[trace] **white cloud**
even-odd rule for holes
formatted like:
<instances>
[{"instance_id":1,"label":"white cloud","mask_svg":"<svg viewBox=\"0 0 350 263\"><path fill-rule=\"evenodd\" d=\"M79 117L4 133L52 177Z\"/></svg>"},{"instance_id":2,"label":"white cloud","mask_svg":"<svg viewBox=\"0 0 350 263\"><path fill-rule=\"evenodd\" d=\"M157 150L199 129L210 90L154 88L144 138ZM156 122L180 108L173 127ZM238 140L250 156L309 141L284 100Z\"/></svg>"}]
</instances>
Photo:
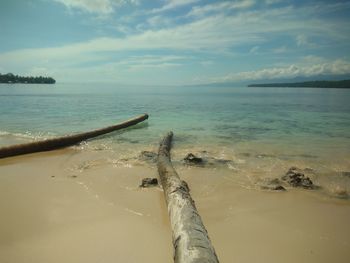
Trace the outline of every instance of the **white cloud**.
<instances>
[{"instance_id":1,"label":"white cloud","mask_svg":"<svg viewBox=\"0 0 350 263\"><path fill-rule=\"evenodd\" d=\"M288 48L286 46L282 46L277 48L276 48L272 50L273 53L278 54L284 53L288 51Z\"/></svg>"},{"instance_id":2,"label":"white cloud","mask_svg":"<svg viewBox=\"0 0 350 263\"><path fill-rule=\"evenodd\" d=\"M283 67L267 68L254 71L249 71L230 74L224 77L214 79L215 82L227 82L236 81L257 80L274 79L278 79L300 77L309 77L323 75L337 75L350 74L350 62L343 60L336 60L319 64L307 65L293 65Z\"/></svg>"},{"instance_id":3,"label":"white cloud","mask_svg":"<svg viewBox=\"0 0 350 263\"><path fill-rule=\"evenodd\" d=\"M293 35L300 31L309 31L314 33L312 34L326 35L336 26L330 22L325 23L314 19L309 21L295 19L294 15L297 10L288 7L270 10L249 11L238 14L234 16L227 16L223 14L202 18L190 23L169 28L156 30L149 30L136 34L131 34L122 38L98 38L85 42L66 45L59 47L16 50L0 54L0 66L5 66L8 64L21 64L29 62L43 64L47 61L53 62L55 61L88 60L99 59L100 55L99 52L117 52L129 50L152 50L163 49L196 51L219 52L236 47L248 44L252 46L256 46L260 43L268 40L266 36L282 33L284 35L288 33ZM332 30L332 34L337 38L337 30ZM154 20L161 19L157 16ZM347 36L342 35L343 38Z\"/></svg>"},{"instance_id":4,"label":"white cloud","mask_svg":"<svg viewBox=\"0 0 350 263\"><path fill-rule=\"evenodd\" d=\"M194 6L190 12L189 11L188 16L194 16L201 17L211 13L222 12L229 10L237 9L241 9L248 8L254 5L256 1L252 0L244 0L242 1L228 1L205 5L203 6Z\"/></svg>"},{"instance_id":5,"label":"white cloud","mask_svg":"<svg viewBox=\"0 0 350 263\"><path fill-rule=\"evenodd\" d=\"M156 13L166 11L180 7L188 5L194 3L198 2L200 0L167 0L166 4L159 8L156 8L151 11L151 13Z\"/></svg>"},{"instance_id":6,"label":"white cloud","mask_svg":"<svg viewBox=\"0 0 350 263\"><path fill-rule=\"evenodd\" d=\"M219 16L202 19L188 24L167 29L155 30L149 30L140 34L132 35L122 38L98 38L85 42L50 48L43 48L18 50L0 54L0 66L35 64L40 67L45 67L49 64L66 64L72 61L80 62L98 60L102 52L119 52L129 50L154 50L161 49L198 51L205 50L212 52L219 52L228 48L242 44L258 42L263 39L249 32L245 26L239 26L242 22L240 18ZM235 30L235 24L242 28L241 30Z\"/></svg>"},{"instance_id":7,"label":"white cloud","mask_svg":"<svg viewBox=\"0 0 350 263\"><path fill-rule=\"evenodd\" d=\"M180 62L190 59L190 58L183 56L178 56L168 55L162 56L147 55L143 56L134 56L116 63L116 64L125 66L129 69L155 68L166 68L176 66L180 66L183 64Z\"/></svg>"},{"instance_id":8,"label":"white cloud","mask_svg":"<svg viewBox=\"0 0 350 263\"><path fill-rule=\"evenodd\" d=\"M168 17L157 15L155 16L153 16L147 19L147 23L152 27L163 27L171 25L172 23L171 19Z\"/></svg>"},{"instance_id":9,"label":"white cloud","mask_svg":"<svg viewBox=\"0 0 350 263\"><path fill-rule=\"evenodd\" d=\"M225 2L203 6L202 13L206 13L211 8L218 11L209 16L195 16L191 18L189 23L161 29L155 29L143 31L133 30L123 27L124 23L118 24L119 30L126 33L125 37L96 38L89 41L56 47L17 50L4 53L0 53L0 67L9 72L18 72L18 74L46 68L53 72L53 76L66 76L67 71L72 76L83 75L84 69L86 78L109 75L114 77L113 71L121 73L121 62L110 62L115 58L135 50L141 53L150 53L161 50L168 54L175 54L192 53L199 56L205 61L209 56L218 66L223 53L227 54L238 53L242 48L252 47L249 53L253 54L259 51L259 46L264 48L264 56L269 49L268 42L282 36L285 39L289 37L305 44L305 38L299 36L318 36L344 43L350 40L350 35L346 34L345 26L349 26L349 22L343 22L340 28L338 21L319 19L311 15L311 9L298 9L291 7L262 9L260 10L242 9L233 15L221 12L225 5L232 6L239 1ZM162 68L179 66L186 63L180 60L170 59L168 56L167 60L159 60L155 63L150 63L150 58L136 59L133 64L129 59L126 69ZM300 63L296 68L287 69L279 68L235 74L226 76L228 79L242 77L256 77L264 74L268 75L291 75L308 71ZM317 62L310 66L315 72L330 69L330 66L319 66L315 68L313 65L322 65L326 62ZM161 22L164 17L157 13L153 18L149 18L147 22L156 24ZM338 62L332 72L336 72L347 67ZM243 9L243 3L247 5L255 1L240 1ZM102 0L98 3L105 2L107 6L113 0ZM91 4L90 9L95 10L101 8ZM189 1L177 1L178 5L188 3ZM74 0L78 3L87 3L87 1ZM55 0L60 1L75 2L72 0ZM112 5L123 1L113 1ZM107 7L100 10L110 10ZM95 4L98 0L91 0ZM172 6L176 6L174 0ZM188 22L188 17L184 19ZM175 24L170 22L170 26Z\"/></svg>"},{"instance_id":10,"label":"white cloud","mask_svg":"<svg viewBox=\"0 0 350 263\"><path fill-rule=\"evenodd\" d=\"M249 53L254 54L256 54L260 48L259 46L255 46L251 48L249 52Z\"/></svg>"},{"instance_id":11,"label":"white cloud","mask_svg":"<svg viewBox=\"0 0 350 263\"><path fill-rule=\"evenodd\" d=\"M302 47L315 47L316 45L314 43L310 42L309 38L304 34L300 34L296 36L296 42L297 46Z\"/></svg>"},{"instance_id":12,"label":"white cloud","mask_svg":"<svg viewBox=\"0 0 350 263\"><path fill-rule=\"evenodd\" d=\"M190 57L181 56L167 55L162 56L150 55L146 55L142 56L133 56L123 59L119 60L116 62L107 63L104 67L113 68L117 70L121 68L126 71L134 71L148 69L166 69L172 67L177 67L182 65L183 61L189 61Z\"/></svg>"},{"instance_id":13,"label":"white cloud","mask_svg":"<svg viewBox=\"0 0 350 263\"><path fill-rule=\"evenodd\" d=\"M103 15L109 14L114 12L115 7L116 7L120 6L128 2L132 4L138 4L138 0L53 0L64 5L68 8L71 9L78 9L87 12L92 13L105 14Z\"/></svg>"},{"instance_id":14,"label":"white cloud","mask_svg":"<svg viewBox=\"0 0 350 263\"><path fill-rule=\"evenodd\" d=\"M271 5L276 4L282 2L282 0L265 0L265 2L267 5Z\"/></svg>"}]
</instances>

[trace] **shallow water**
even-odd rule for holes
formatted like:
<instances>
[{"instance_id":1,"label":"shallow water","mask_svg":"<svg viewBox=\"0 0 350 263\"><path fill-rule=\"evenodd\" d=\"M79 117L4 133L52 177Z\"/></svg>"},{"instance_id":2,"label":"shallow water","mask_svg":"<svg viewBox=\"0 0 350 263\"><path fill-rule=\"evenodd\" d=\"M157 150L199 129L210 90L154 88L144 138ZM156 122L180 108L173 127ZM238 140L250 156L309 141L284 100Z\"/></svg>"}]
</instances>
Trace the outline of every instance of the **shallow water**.
<instances>
[{"instance_id":1,"label":"shallow water","mask_svg":"<svg viewBox=\"0 0 350 263\"><path fill-rule=\"evenodd\" d=\"M114 85L89 84L23 85L10 85L2 84L0 88L0 146L74 133L107 126L146 112L151 116L148 121L131 128L109 134L80 145L79 149L97 151L101 152L101 165L110 162L119 165L129 166L146 164L137 158L142 150L156 151L160 138L171 129L175 134L174 141L173 160L181 166L181 161L187 153L192 152L200 156L227 160L231 161L207 169L231 169L233 179L251 182L252 188L260 179L268 177L280 177L292 166L313 170L308 175L330 195L350 192L350 178L347 174L350 170L350 90L299 88L251 88L187 87L126 87ZM76 163L77 168L92 165Z\"/></svg>"}]
</instances>

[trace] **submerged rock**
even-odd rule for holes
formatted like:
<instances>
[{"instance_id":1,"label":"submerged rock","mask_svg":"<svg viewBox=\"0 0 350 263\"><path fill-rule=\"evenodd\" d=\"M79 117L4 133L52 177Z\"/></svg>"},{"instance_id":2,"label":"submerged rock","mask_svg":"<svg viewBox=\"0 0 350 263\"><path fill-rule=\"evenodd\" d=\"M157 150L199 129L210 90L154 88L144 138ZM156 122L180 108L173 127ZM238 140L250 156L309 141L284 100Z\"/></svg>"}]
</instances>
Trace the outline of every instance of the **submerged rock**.
<instances>
[{"instance_id":1,"label":"submerged rock","mask_svg":"<svg viewBox=\"0 0 350 263\"><path fill-rule=\"evenodd\" d=\"M188 153L184 159L184 161L188 164L202 164L204 163L203 158L195 156L194 154L190 153L189 154Z\"/></svg>"},{"instance_id":2,"label":"submerged rock","mask_svg":"<svg viewBox=\"0 0 350 263\"><path fill-rule=\"evenodd\" d=\"M233 163L233 161L232 160L217 158L206 156L208 155L206 151L203 151L201 152L205 154L205 157L199 156L197 156L192 153L188 153L183 160L184 161L186 165L192 165L204 167L209 167L226 166Z\"/></svg>"},{"instance_id":3,"label":"submerged rock","mask_svg":"<svg viewBox=\"0 0 350 263\"><path fill-rule=\"evenodd\" d=\"M145 188L157 186L158 184L158 179L156 178L146 178L142 179L142 182L140 186L139 187Z\"/></svg>"},{"instance_id":4,"label":"submerged rock","mask_svg":"<svg viewBox=\"0 0 350 263\"><path fill-rule=\"evenodd\" d=\"M302 187L306 189L313 189L315 188L313 183L311 179L310 178L305 176L301 169L300 169L296 167L291 167L288 171L283 177L282 175L282 180L286 182L290 185L294 187Z\"/></svg>"}]
</instances>

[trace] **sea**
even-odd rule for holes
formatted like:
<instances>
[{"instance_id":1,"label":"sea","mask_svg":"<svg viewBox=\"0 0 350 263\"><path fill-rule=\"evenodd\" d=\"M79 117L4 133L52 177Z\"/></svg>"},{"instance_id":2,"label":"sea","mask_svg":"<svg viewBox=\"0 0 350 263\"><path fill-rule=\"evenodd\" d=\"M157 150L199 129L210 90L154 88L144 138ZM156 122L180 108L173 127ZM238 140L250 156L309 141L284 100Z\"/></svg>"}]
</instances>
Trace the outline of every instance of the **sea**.
<instances>
[{"instance_id":1,"label":"sea","mask_svg":"<svg viewBox=\"0 0 350 263\"><path fill-rule=\"evenodd\" d=\"M218 87L198 86L192 87L150 86L127 86L112 84L78 84L58 83L54 85L34 84L0 84L0 147L93 130L118 123L144 113L150 114L148 120L133 127L111 133L82 143L75 147L80 151L88 151L101 152L101 157L117 165L153 165L142 155L145 151L156 152L161 139L169 130L174 132L173 153L172 157L175 164L181 169L190 169L184 159L189 152L208 161L208 165L203 165L202 169L212 169L215 176L220 176L221 171L232 174L232 180L244 180L252 183L249 187L256 187L258 182L267 178L280 178L291 167L298 167L330 196L349 199L350 187L350 89L288 88Z\"/></svg>"}]
</instances>

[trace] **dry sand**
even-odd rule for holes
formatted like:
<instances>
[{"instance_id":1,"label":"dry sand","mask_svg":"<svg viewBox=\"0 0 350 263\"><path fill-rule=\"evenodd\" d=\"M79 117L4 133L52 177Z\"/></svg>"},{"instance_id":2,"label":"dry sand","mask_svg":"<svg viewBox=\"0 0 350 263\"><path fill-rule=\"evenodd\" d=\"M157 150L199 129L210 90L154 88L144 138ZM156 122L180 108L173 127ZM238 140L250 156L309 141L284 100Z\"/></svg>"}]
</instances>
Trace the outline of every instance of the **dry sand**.
<instances>
[{"instance_id":1,"label":"dry sand","mask_svg":"<svg viewBox=\"0 0 350 263\"><path fill-rule=\"evenodd\" d=\"M141 189L137 187L143 177L157 177L156 167L146 166L135 166L131 167L111 161L98 151L93 152L69 149L52 152L36 154L0 160L0 263L95 262L172 262L171 232L168 221L163 194L160 188ZM318 262L348 262L350 257L350 202L327 197L312 191L291 189L287 192L277 192L261 191L244 187L235 178L229 170L177 167L179 175L187 181L221 262Z\"/></svg>"}]
</instances>

